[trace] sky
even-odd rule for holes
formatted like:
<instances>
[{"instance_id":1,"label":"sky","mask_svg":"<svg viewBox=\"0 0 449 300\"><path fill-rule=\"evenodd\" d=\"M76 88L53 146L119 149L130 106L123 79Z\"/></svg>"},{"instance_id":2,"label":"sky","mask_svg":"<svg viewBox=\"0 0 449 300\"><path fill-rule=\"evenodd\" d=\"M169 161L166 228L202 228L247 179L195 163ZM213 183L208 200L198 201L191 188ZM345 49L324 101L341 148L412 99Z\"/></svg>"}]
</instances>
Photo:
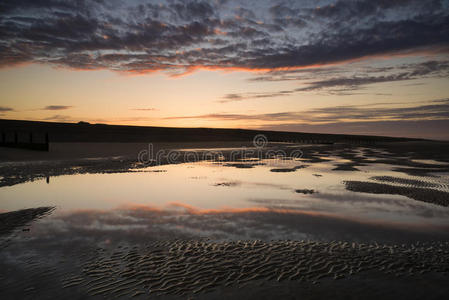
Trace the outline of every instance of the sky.
<instances>
[{"instance_id":1,"label":"sky","mask_svg":"<svg viewBox=\"0 0 449 300\"><path fill-rule=\"evenodd\" d=\"M0 5L0 118L64 122L80 122L153 126L239 128L309 132L361 134L430 138L449 140L449 0L269 1L260 0L230 1L169 0L159 1L78 0L72 1L50 0L1 0Z\"/></svg>"}]
</instances>

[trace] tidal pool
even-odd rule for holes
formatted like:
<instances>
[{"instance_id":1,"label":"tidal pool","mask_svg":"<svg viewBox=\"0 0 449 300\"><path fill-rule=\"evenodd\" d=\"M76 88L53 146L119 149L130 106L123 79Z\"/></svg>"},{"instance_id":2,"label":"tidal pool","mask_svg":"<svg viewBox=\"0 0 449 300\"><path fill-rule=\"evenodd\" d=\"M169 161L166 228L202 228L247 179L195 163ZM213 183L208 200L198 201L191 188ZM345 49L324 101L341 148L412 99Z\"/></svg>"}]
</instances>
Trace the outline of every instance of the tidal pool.
<instances>
[{"instance_id":1,"label":"tidal pool","mask_svg":"<svg viewBox=\"0 0 449 300\"><path fill-rule=\"evenodd\" d=\"M327 157L328 161L313 163L291 160L268 159L233 162L214 162L208 161L150 167L123 173L103 174L65 175L0 188L0 211L11 211L36 207L57 207L51 215L32 225L36 229L29 232L30 237L42 227L56 232L76 229L103 231L110 234L119 230L121 237L128 230L139 230L142 237L156 239L160 230L161 236L171 233L176 236L207 237L218 239L295 239L302 238L324 240L332 239L343 240L381 241L400 240L414 236L421 237L447 236L449 225L449 208L415 200L403 195L362 193L349 191L345 188L344 181L373 181L373 178L391 177L424 182L431 185L434 190L447 192L447 174L436 177L422 177L410 176L391 171L392 165L374 164L357 167L359 171L332 171L336 164L348 162L336 157ZM398 230L405 234L397 235Z\"/></svg>"},{"instance_id":2,"label":"tidal pool","mask_svg":"<svg viewBox=\"0 0 449 300\"><path fill-rule=\"evenodd\" d=\"M282 289L308 289L311 283L323 278L334 280L352 276L351 284L358 287L358 272L373 270L386 273L374 281L383 286L391 282L388 274L395 274L395 284L390 284L390 290L409 280L401 277L433 271L430 276L434 285L428 289L443 295L446 291L445 271L449 270L449 237L448 176L443 169L428 168L438 173L420 172L422 166L439 164L432 160L411 162L400 156L401 170L389 160L363 157L364 151L360 148L354 157L318 154L302 159L244 159L236 161L206 161L126 169L119 172L54 176L0 188L0 212L2 225L0 236L0 279L3 294L7 299L66 298L145 298L149 295L156 299L184 299L200 293L205 299L214 298L225 290L232 295L242 293L244 284L252 284L251 291L266 295L261 286L267 287L273 297ZM407 175L409 164L418 171L419 176ZM83 171L83 167L74 165L69 171ZM8 182L15 182L9 173ZM289 278L288 285L280 282Z\"/></svg>"}]
</instances>

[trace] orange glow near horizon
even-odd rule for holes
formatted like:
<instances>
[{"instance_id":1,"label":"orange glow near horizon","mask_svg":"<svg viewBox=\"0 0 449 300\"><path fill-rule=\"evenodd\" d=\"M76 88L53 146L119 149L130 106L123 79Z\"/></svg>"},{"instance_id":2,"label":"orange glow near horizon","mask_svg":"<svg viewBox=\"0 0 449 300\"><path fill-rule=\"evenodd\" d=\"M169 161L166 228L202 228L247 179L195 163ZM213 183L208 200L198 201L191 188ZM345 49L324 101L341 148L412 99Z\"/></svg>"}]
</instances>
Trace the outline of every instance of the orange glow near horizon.
<instances>
[{"instance_id":1,"label":"orange glow near horizon","mask_svg":"<svg viewBox=\"0 0 449 300\"><path fill-rule=\"evenodd\" d=\"M322 2L319 10L314 3L301 1L273 4L269 2L245 1L163 1L155 5L129 1L113 6L96 0L88 5L60 5L51 1L36 5L9 4L0 14L5 18L0 45L0 118L72 123L83 122L145 126L234 128L304 132L448 138L449 117L444 101L449 101L449 44L444 33L447 23L447 5L423 5L407 1L398 5L373 4L370 10L350 1L343 3Z\"/></svg>"},{"instance_id":2,"label":"orange glow near horizon","mask_svg":"<svg viewBox=\"0 0 449 300\"><path fill-rule=\"evenodd\" d=\"M366 105L392 102L399 106L405 106L425 100L446 98L449 93L447 79L420 79L424 84L414 86L401 81L383 84L366 85L362 91L346 95L327 94L320 90L307 92L288 92L303 87L321 78L278 81L250 81L255 76L264 76L270 71L282 71L319 70L325 68L340 68L390 64L411 63L421 58L413 56L418 52L402 52L387 56L372 56L334 63L269 69L265 68L224 67L220 66L191 66L176 74L177 66L161 66L157 69L125 72L89 69L85 71L38 64L28 64L0 69L1 110L0 118L60 122L75 122L82 121L120 125L183 127L240 128L255 129L270 126L287 126L291 124L308 124L307 116L302 120L300 112L306 113L314 108L351 105ZM298 119L282 120L258 119L251 116L295 111L300 114ZM223 115L241 115L242 119L207 117L214 114ZM48 106L70 106L70 109L52 110L44 110ZM226 100L226 95L244 95L234 99ZM427 52L425 58L430 59L437 54ZM351 118L338 120L340 122L352 122ZM313 124L326 124L326 122L313 121ZM288 91L284 95L278 91ZM424 50L418 53L424 55Z\"/></svg>"}]
</instances>

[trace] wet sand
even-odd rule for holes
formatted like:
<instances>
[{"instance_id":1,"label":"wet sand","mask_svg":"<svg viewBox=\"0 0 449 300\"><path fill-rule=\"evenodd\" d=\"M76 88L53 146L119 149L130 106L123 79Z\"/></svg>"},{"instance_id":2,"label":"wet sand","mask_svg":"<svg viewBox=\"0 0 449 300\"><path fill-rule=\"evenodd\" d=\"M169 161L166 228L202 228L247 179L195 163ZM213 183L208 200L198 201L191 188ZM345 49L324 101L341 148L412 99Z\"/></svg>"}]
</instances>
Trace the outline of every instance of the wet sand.
<instances>
[{"instance_id":1,"label":"wet sand","mask_svg":"<svg viewBox=\"0 0 449 300\"><path fill-rule=\"evenodd\" d=\"M51 213L55 208L53 207L41 207L37 208L26 209L10 212L0 213L0 238L9 236L14 233L14 231L22 229L24 231L29 230L26 226L32 222L39 219L44 217ZM0 242L0 248L4 243Z\"/></svg>"},{"instance_id":2,"label":"wet sand","mask_svg":"<svg viewBox=\"0 0 449 300\"><path fill-rule=\"evenodd\" d=\"M296 189L295 191L296 193L307 194L312 194L316 192L312 189Z\"/></svg>"},{"instance_id":3,"label":"wet sand","mask_svg":"<svg viewBox=\"0 0 449 300\"><path fill-rule=\"evenodd\" d=\"M2 269L11 271L10 275L4 272L0 273L3 293L8 298L52 298L56 297L140 299L151 297L158 299L227 299L231 298L260 299L266 298L319 299L330 297L337 299L400 299L442 299L449 291L447 284L449 273L449 240L429 235L427 241L410 241L403 244L376 242L375 228L370 231L354 222L338 221L346 225L336 226L336 221L322 216L321 229L329 232L338 228L343 231L365 230L368 242L337 240L333 241L277 240L227 240L198 238L173 240L169 232L166 239L155 236L162 221L172 216L173 226L187 227L189 216L196 216L195 210L178 215L145 215L146 219L156 220L151 225L155 235L148 235L149 242L142 244L133 243L113 244L110 236L103 247L82 244L88 237L88 232L82 232L73 243L86 248L84 252L74 251L74 257L69 256L70 250L62 250L61 264L71 265L61 268L55 267L42 273L43 260L52 258L38 256L28 260L20 267L8 261L0 262ZM323 145L308 146L300 162L312 164L336 159L335 172L357 173L356 166L391 165L398 176L376 176L367 181L348 180L344 183L349 191L371 194L400 195L414 200L447 207L449 203L448 182L431 181L448 171L449 155L439 143L428 145L413 143L414 148L403 144L386 144L381 146ZM8 163L0 165L0 186L11 186L33 180L59 175L137 172L157 172L137 163L135 157L105 157L94 159L80 158L75 152L60 160ZM43 207L0 214L2 240L7 247L17 245L10 238L13 233L52 213L53 207ZM280 211L256 211L242 214L241 218L247 223L254 216L271 226L270 220L276 218L286 222L290 219L296 227L316 227L315 223L308 221L307 216L290 216ZM209 218L235 226L236 222L226 213L215 213L198 216L189 221L196 226L214 228ZM225 153L223 166L239 168L253 168L261 164L257 161L252 162L233 160ZM270 169L274 176L283 176L295 171L301 173L301 167ZM302 197L316 194L315 190L300 187L291 191ZM216 188L231 188L239 186L238 182L224 181L215 183ZM43 283L39 286L27 284L40 276ZM400 176L410 174L418 175L425 178L404 178ZM29 281L21 282L23 274L29 275ZM433 160L437 163L424 163L418 159ZM390 234L403 237L399 230ZM129 215L124 219L135 219L136 215ZM109 225L117 225L115 219ZM193 144L191 148L202 148Z\"/></svg>"},{"instance_id":4,"label":"wet sand","mask_svg":"<svg viewBox=\"0 0 449 300\"><path fill-rule=\"evenodd\" d=\"M226 289L253 297L269 285L268 295L274 296L276 292L287 292L279 289L286 285L293 285L297 289L307 290L321 284L333 287L344 297L359 297L349 288L357 284L351 279L370 278L370 285L385 284L391 277L400 282L425 276L440 278L449 275L449 242L416 243L407 245L393 245L365 244L345 242L277 241L268 242L258 241L215 242L206 240L177 240L155 242L142 246L120 246L110 249L98 249L92 252L82 264L82 271L64 275L59 279L63 289L70 290L89 297L100 296L108 298L142 298L152 297L158 299L172 298L177 299L187 298L212 299L221 290ZM441 279L433 284L437 290L429 291L424 287L427 293L432 292L434 296L439 295L438 290L444 290ZM350 286L338 285L340 280L351 282ZM400 292L395 294L408 295L408 291ZM30 296L36 292L29 291L24 294ZM251 292L247 290L250 286L256 286ZM310 293L306 299L314 299Z\"/></svg>"},{"instance_id":5,"label":"wet sand","mask_svg":"<svg viewBox=\"0 0 449 300\"><path fill-rule=\"evenodd\" d=\"M272 282L262 281L251 283L240 289L231 287L221 288L206 294L199 295L194 299L295 299L299 300L304 299L371 299L376 300L380 299L387 300L410 299L418 300L425 299L444 299L447 295L447 289L444 287L447 280L447 276L440 274L425 274L418 276L397 277L391 274L379 273L373 271L352 275L349 279L334 280L330 278L324 278L317 284L305 284L287 280L280 282Z\"/></svg>"},{"instance_id":6,"label":"wet sand","mask_svg":"<svg viewBox=\"0 0 449 300\"><path fill-rule=\"evenodd\" d=\"M441 191L429 188L415 187L398 186L381 183L370 182L352 181L346 181L345 184L347 189L352 191L359 192L369 193L374 194L385 194L406 196L407 197L416 200L435 204L443 206L449 206L449 192Z\"/></svg>"},{"instance_id":7,"label":"wet sand","mask_svg":"<svg viewBox=\"0 0 449 300\"><path fill-rule=\"evenodd\" d=\"M441 183L439 184L422 180L412 179L403 178L388 176L378 176L370 178L372 179L372 180L389 183L393 183L411 186L413 187L428 188L441 188L448 189L449 191L449 184L443 184Z\"/></svg>"},{"instance_id":8,"label":"wet sand","mask_svg":"<svg viewBox=\"0 0 449 300\"><path fill-rule=\"evenodd\" d=\"M84 159L95 159L117 157L136 160L140 151L149 149L149 142L131 142L127 143L119 142L50 142L50 152L35 151L12 148L0 147L0 163L11 162L61 161L62 160L66 161ZM226 141L222 142L218 141L210 142L151 142L155 155L159 150L176 149L230 148L237 147L247 147L252 146L251 141Z\"/></svg>"},{"instance_id":9,"label":"wet sand","mask_svg":"<svg viewBox=\"0 0 449 300\"><path fill-rule=\"evenodd\" d=\"M275 168L270 170L270 172L284 173L285 172L295 172L295 171L300 169L305 168L308 166L306 165L298 165L300 166L295 166L291 168Z\"/></svg>"}]
</instances>

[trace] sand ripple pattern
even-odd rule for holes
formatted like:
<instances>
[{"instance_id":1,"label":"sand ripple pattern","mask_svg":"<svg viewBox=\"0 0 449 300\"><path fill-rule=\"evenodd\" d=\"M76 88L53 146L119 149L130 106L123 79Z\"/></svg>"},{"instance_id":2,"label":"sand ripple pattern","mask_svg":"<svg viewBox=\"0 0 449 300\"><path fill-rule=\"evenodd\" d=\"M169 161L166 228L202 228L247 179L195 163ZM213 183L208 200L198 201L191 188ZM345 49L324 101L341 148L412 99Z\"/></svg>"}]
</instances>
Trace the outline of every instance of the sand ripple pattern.
<instances>
[{"instance_id":1,"label":"sand ripple pattern","mask_svg":"<svg viewBox=\"0 0 449 300\"><path fill-rule=\"evenodd\" d=\"M411 199L434 204L442 206L449 206L449 192L447 192L430 188L422 188L418 187L406 186L393 185L381 183L374 182L356 181L344 181L347 190L358 192L376 194L384 194L399 195L407 197Z\"/></svg>"},{"instance_id":2,"label":"sand ripple pattern","mask_svg":"<svg viewBox=\"0 0 449 300\"><path fill-rule=\"evenodd\" d=\"M447 191L449 192L449 184L445 182L438 182L437 180L430 178L426 178L432 180L433 181L431 181L418 179L412 179L396 177L388 176L375 176L370 178L370 179L378 181L404 185L413 187L424 188L433 188L442 190Z\"/></svg>"},{"instance_id":3,"label":"sand ripple pattern","mask_svg":"<svg viewBox=\"0 0 449 300\"><path fill-rule=\"evenodd\" d=\"M100 255L96 260L86 263L81 274L65 278L64 287L84 287L91 296L102 295L108 298L114 297L178 295L184 296L211 291L218 286L229 286L242 287L252 281L291 280L316 283L321 279L327 277L337 280L360 272L372 270L403 276L419 275L428 272L441 272L447 275L449 271L449 242L419 243L408 245L386 245L339 242L279 241L268 242L256 241L216 242L200 241L175 241L171 242L159 242L146 247L121 248L112 253Z\"/></svg>"}]
</instances>

